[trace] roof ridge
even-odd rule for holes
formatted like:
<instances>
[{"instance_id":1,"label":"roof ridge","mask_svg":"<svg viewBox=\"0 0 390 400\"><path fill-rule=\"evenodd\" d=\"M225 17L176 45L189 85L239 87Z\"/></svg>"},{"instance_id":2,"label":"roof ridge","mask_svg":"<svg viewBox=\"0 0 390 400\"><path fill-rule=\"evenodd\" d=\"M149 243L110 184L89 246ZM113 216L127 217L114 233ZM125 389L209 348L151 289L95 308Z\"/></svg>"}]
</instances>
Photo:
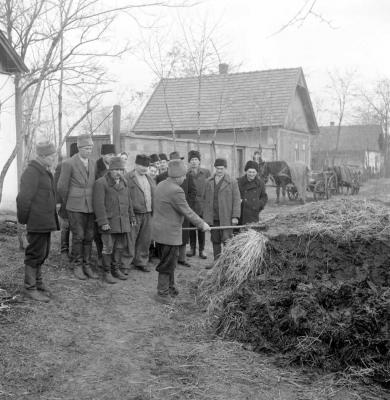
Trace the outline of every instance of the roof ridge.
<instances>
[{"instance_id":1,"label":"roof ridge","mask_svg":"<svg viewBox=\"0 0 390 400\"><path fill-rule=\"evenodd\" d=\"M284 68L279 68L262 70L246 71L230 73L222 74L218 73L208 74L202 75L203 78L212 77L239 75L252 74L263 72L267 72L286 71L297 71L302 69L302 67L294 67L286 68L288 67ZM162 78L161 80L171 81L175 80L194 79L198 78L198 76L194 75L196 76L177 77L173 78Z\"/></svg>"}]
</instances>

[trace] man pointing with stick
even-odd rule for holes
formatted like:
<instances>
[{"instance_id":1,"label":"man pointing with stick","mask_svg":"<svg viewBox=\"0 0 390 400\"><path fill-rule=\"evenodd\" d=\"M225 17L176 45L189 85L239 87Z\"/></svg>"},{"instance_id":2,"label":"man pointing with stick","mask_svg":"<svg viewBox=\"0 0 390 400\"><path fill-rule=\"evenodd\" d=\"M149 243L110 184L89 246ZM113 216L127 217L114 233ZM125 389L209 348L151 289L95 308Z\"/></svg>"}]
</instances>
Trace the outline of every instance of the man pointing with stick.
<instances>
[{"instance_id":1,"label":"man pointing with stick","mask_svg":"<svg viewBox=\"0 0 390 400\"><path fill-rule=\"evenodd\" d=\"M184 181L187 171L186 167L183 161L179 159L173 159L168 164L168 178L158 184L155 192L154 201L154 213L152 223L152 239L159 244L161 254L159 263L156 268L158 272L158 280L156 300L164 304L170 304L171 298L178 295L178 291L175 285L174 275L179 253L179 248L182 243L182 225L184 217L197 227L205 231L211 230L209 225L200 218L189 206L186 200L184 191L180 186Z\"/></svg>"}]
</instances>

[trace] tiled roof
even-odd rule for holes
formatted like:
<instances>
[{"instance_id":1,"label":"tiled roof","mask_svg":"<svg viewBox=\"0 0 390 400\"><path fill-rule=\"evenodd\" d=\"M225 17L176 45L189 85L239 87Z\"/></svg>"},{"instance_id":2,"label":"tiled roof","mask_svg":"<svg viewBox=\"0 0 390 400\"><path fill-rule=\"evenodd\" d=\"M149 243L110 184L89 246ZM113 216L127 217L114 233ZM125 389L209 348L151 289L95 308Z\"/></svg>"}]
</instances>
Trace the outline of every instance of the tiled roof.
<instances>
[{"instance_id":1,"label":"tiled roof","mask_svg":"<svg viewBox=\"0 0 390 400\"><path fill-rule=\"evenodd\" d=\"M366 150L375 151L379 151L378 137L382 133L382 129L380 125L352 125L341 127L338 151L362 151ZM337 126L321 126L319 135L313 138L312 147L313 152L335 151L337 139Z\"/></svg>"},{"instance_id":2,"label":"tiled roof","mask_svg":"<svg viewBox=\"0 0 390 400\"><path fill-rule=\"evenodd\" d=\"M133 127L133 132L172 131L171 119L175 131L198 130L198 104L200 103L200 126L201 130L206 130L255 127L262 126L283 126L286 119L288 108L293 98L298 84L307 89L301 68L291 68L228 74L206 75L201 78L200 102L198 100L199 90L199 77L168 79L161 80Z\"/></svg>"},{"instance_id":3,"label":"tiled roof","mask_svg":"<svg viewBox=\"0 0 390 400\"><path fill-rule=\"evenodd\" d=\"M3 67L7 73L28 72L28 69L21 58L16 52L2 31L0 31L0 60Z\"/></svg>"}]
</instances>

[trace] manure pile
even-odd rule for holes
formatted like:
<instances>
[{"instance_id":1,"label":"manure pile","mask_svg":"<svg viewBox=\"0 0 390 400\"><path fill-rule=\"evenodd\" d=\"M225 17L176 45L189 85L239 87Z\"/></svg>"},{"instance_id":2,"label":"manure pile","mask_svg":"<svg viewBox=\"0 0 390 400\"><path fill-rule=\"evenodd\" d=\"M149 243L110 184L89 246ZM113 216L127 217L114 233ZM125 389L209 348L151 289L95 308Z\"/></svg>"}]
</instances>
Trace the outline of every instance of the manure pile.
<instances>
[{"instance_id":1,"label":"manure pile","mask_svg":"<svg viewBox=\"0 0 390 400\"><path fill-rule=\"evenodd\" d=\"M390 388L390 223L388 210L379 203L342 199L336 201L319 203L303 206L292 215L275 217L267 233L263 234L250 229L241 233L230 240L217 263L200 287L202 296L208 303L209 321L216 332L223 337L249 343L255 351L265 351L279 354L290 363L319 368L329 371L343 371L365 379L369 378Z\"/></svg>"}]
</instances>

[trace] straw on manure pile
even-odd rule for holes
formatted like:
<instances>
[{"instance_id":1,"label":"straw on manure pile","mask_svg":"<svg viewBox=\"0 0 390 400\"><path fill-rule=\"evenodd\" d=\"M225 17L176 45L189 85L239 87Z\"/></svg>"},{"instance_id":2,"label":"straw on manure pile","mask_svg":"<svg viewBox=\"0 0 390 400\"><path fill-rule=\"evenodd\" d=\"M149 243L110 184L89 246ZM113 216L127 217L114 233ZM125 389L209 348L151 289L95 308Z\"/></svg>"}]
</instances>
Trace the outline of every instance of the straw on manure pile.
<instances>
[{"instance_id":1,"label":"straw on manure pile","mask_svg":"<svg viewBox=\"0 0 390 400\"><path fill-rule=\"evenodd\" d=\"M358 375L372 378L386 386L390 386L390 235L388 210L379 203L356 200L338 200L307 205L290 215L276 217L268 233L264 234L251 230L243 232L231 239L215 266L201 286L201 294L208 303L209 322L217 333L224 337L250 343L255 351L267 351L281 354L288 362L335 371L348 371Z\"/></svg>"}]
</instances>

